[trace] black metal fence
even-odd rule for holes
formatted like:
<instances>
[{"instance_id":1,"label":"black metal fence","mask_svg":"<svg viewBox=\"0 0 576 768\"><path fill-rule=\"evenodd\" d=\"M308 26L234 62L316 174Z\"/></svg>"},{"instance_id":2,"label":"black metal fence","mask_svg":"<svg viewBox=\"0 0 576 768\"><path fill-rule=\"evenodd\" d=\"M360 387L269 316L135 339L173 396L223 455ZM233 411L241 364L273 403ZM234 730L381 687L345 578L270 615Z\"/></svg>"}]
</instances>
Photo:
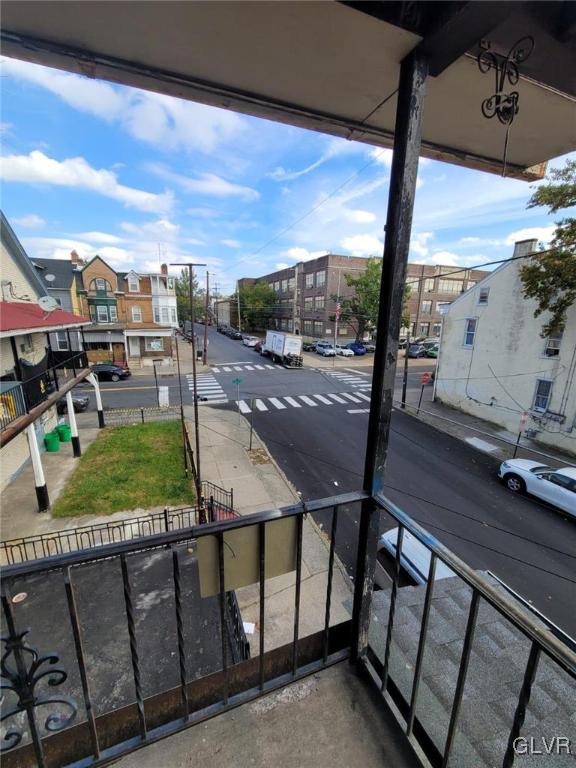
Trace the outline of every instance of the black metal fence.
<instances>
[{"instance_id":1,"label":"black metal fence","mask_svg":"<svg viewBox=\"0 0 576 768\"><path fill-rule=\"evenodd\" d=\"M170 420L176 420L180 418L180 407L172 406L165 407L152 407L117 409L105 409L104 416L106 426L125 426L135 424L143 424L148 422L152 422Z\"/></svg>"},{"instance_id":2,"label":"black metal fence","mask_svg":"<svg viewBox=\"0 0 576 768\"><path fill-rule=\"evenodd\" d=\"M4 381L0 383L0 428L3 430L16 419L26 414L27 412L26 402L23 387L19 382Z\"/></svg>"}]
</instances>

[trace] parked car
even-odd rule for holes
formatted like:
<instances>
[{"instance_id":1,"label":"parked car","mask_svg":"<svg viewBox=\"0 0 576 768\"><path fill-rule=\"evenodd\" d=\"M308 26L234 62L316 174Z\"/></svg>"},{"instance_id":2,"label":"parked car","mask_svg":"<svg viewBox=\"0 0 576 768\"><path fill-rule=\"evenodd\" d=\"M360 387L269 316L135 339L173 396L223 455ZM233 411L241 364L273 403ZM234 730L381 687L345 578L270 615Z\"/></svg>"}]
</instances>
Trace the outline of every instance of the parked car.
<instances>
[{"instance_id":1,"label":"parked car","mask_svg":"<svg viewBox=\"0 0 576 768\"><path fill-rule=\"evenodd\" d=\"M243 336L241 332L237 330L233 330L231 334L229 334L230 338L234 340L243 340Z\"/></svg>"},{"instance_id":2,"label":"parked car","mask_svg":"<svg viewBox=\"0 0 576 768\"><path fill-rule=\"evenodd\" d=\"M425 545L406 529L403 535L400 560L401 569L399 586L418 585L423 585L427 583L430 564L430 552ZM378 562L390 579L394 573L397 547L398 528L393 528L381 535L378 544ZM438 558L436 562L435 580L453 577L455 573ZM388 586L386 584L378 583L382 587Z\"/></svg>"},{"instance_id":3,"label":"parked car","mask_svg":"<svg viewBox=\"0 0 576 768\"><path fill-rule=\"evenodd\" d=\"M426 347L422 344L411 344L408 348L406 355L410 358L416 358L414 359L426 357Z\"/></svg>"},{"instance_id":4,"label":"parked car","mask_svg":"<svg viewBox=\"0 0 576 768\"><path fill-rule=\"evenodd\" d=\"M217 326L217 332L220 333L224 334L226 331L228 327L227 325L223 324Z\"/></svg>"},{"instance_id":5,"label":"parked car","mask_svg":"<svg viewBox=\"0 0 576 768\"><path fill-rule=\"evenodd\" d=\"M331 356L335 356L336 352L333 346L330 342L321 341L316 344L316 353L326 357Z\"/></svg>"},{"instance_id":6,"label":"parked car","mask_svg":"<svg viewBox=\"0 0 576 768\"><path fill-rule=\"evenodd\" d=\"M131 371L127 368L121 367L116 365L104 363L92 365L92 370L97 376L99 380L107 380L116 382L122 379L125 379L131 376Z\"/></svg>"},{"instance_id":7,"label":"parked car","mask_svg":"<svg viewBox=\"0 0 576 768\"><path fill-rule=\"evenodd\" d=\"M354 352L345 345L336 344L335 349L337 355L345 357L354 357Z\"/></svg>"},{"instance_id":8,"label":"parked car","mask_svg":"<svg viewBox=\"0 0 576 768\"><path fill-rule=\"evenodd\" d=\"M367 353L372 353L376 351L376 344L372 342L364 342L363 345Z\"/></svg>"},{"instance_id":9,"label":"parked car","mask_svg":"<svg viewBox=\"0 0 576 768\"><path fill-rule=\"evenodd\" d=\"M319 341L316 340L312 341L303 342L303 351L308 352L315 352L318 342Z\"/></svg>"},{"instance_id":10,"label":"parked car","mask_svg":"<svg viewBox=\"0 0 576 768\"><path fill-rule=\"evenodd\" d=\"M532 460L524 459L509 459L501 464L498 472L498 476L510 491L517 493L528 493L546 501L572 516L576 517L576 467L553 468Z\"/></svg>"},{"instance_id":11,"label":"parked car","mask_svg":"<svg viewBox=\"0 0 576 768\"><path fill-rule=\"evenodd\" d=\"M366 350L363 345L357 342L352 342L347 345L347 348L351 350L355 356L361 356L366 354Z\"/></svg>"},{"instance_id":12,"label":"parked car","mask_svg":"<svg viewBox=\"0 0 576 768\"><path fill-rule=\"evenodd\" d=\"M404 349L406 348L408 344L408 340L405 338L401 339L399 339L398 344L398 349Z\"/></svg>"},{"instance_id":13,"label":"parked car","mask_svg":"<svg viewBox=\"0 0 576 768\"><path fill-rule=\"evenodd\" d=\"M76 413L86 411L90 402L90 396L77 394L73 392L72 397L73 408ZM67 413L67 407L66 398L64 397L57 402L57 413L60 415Z\"/></svg>"},{"instance_id":14,"label":"parked car","mask_svg":"<svg viewBox=\"0 0 576 768\"><path fill-rule=\"evenodd\" d=\"M424 345L426 348L426 357L436 359L438 356L439 349L439 345L437 344L433 344L429 346Z\"/></svg>"},{"instance_id":15,"label":"parked car","mask_svg":"<svg viewBox=\"0 0 576 768\"><path fill-rule=\"evenodd\" d=\"M259 339L253 348L255 352L259 353L260 355L262 352L262 348L264 344L265 339Z\"/></svg>"},{"instance_id":16,"label":"parked car","mask_svg":"<svg viewBox=\"0 0 576 768\"><path fill-rule=\"evenodd\" d=\"M252 336L245 336L243 339L243 345L247 346L252 348L255 347L259 340L258 337Z\"/></svg>"}]
</instances>

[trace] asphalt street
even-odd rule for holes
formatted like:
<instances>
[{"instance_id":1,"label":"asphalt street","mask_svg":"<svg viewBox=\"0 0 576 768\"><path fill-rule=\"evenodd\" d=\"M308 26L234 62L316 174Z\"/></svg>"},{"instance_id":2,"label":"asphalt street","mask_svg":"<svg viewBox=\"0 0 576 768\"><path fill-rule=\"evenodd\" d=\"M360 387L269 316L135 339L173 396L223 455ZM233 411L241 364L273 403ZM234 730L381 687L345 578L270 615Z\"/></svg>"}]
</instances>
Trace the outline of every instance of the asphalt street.
<instances>
[{"instance_id":1,"label":"asphalt street","mask_svg":"<svg viewBox=\"0 0 576 768\"><path fill-rule=\"evenodd\" d=\"M576 637L576 615L573 609L576 578L576 522L532 498L514 496L497 481L494 459L404 413L394 411L385 485L389 497L475 568L493 572L568 633ZM288 370L274 366L238 341L232 341L210 329L209 361L212 369L199 384L225 407L238 408L249 419L303 499L320 498L361 488L370 393L370 368L355 366L353 358L346 368ZM155 404L154 381L135 375L129 382L103 385L105 407ZM339 517L337 551L353 579L359 509L348 509ZM174 377L169 382L171 403L178 403L178 381ZM409 389L420 388L420 369L409 374ZM191 377L183 377L185 402L191 402ZM328 511L317 518L328 529L331 517ZM394 523L383 515L382 530L392 527Z\"/></svg>"}]
</instances>

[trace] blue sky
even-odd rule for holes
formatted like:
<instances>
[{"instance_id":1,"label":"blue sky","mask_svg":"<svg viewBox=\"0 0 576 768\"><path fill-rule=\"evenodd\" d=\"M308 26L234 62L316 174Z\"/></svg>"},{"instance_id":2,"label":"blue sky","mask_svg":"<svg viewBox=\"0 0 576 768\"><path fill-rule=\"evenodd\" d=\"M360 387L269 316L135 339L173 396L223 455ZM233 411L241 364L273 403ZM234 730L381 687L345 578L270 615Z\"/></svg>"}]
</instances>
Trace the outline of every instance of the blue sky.
<instances>
[{"instance_id":1,"label":"blue sky","mask_svg":"<svg viewBox=\"0 0 576 768\"><path fill-rule=\"evenodd\" d=\"M360 256L381 255L390 168L391 152L136 89L126 88L5 58L2 62L2 207L31 257L68 258L72 247L85 257L99 253L116 268L156 272L160 261L205 261L223 293L233 290L236 278L259 275L329 251ZM425 159L420 165L410 261L469 266L510 256L515 240L534 236L545 242L553 231L553 221L543 209L525 209L532 188L528 184ZM495 120L485 130L502 130Z\"/></svg>"}]
</instances>

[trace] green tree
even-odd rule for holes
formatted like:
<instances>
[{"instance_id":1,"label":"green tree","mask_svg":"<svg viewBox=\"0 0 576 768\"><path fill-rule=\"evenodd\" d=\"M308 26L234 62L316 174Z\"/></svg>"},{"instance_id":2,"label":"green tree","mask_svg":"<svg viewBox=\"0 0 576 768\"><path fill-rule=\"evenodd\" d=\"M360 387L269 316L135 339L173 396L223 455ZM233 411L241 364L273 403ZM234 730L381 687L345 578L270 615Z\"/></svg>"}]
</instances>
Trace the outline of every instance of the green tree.
<instances>
[{"instance_id":1,"label":"green tree","mask_svg":"<svg viewBox=\"0 0 576 768\"><path fill-rule=\"evenodd\" d=\"M178 319L182 322L190 320L189 279L189 272L187 268L183 268L179 276L175 280L175 290L176 294ZM204 311L205 293L204 289L200 288L197 276L194 273L193 280L194 308L196 320L204 316Z\"/></svg>"},{"instance_id":2,"label":"green tree","mask_svg":"<svg viewBox=\"0 0 576 768\"><path fill-rule=\"evenodd\" d=\"M369 257L365 269L359 276L345 275L346 285L354 289L354 295L340 298L341 309L340 324L345 323L354 331L357 341L361 341L366 333L374 330L377 324L382 268L382 258L376 257ZM406 285L404 291L404 299L402 311L402 326L409 327L410 319L407 304L410 294L410 287ZM337 302L338 296L332 295L332 300ZM330 319L335 321L335 315Z\"/></svg>"},{"instance_id":3,"label":"green tree","mask_svg":"<svg viewBox=\"0 0 576 768\"><path fill-rule=\"evenodd\" d=\"M265 283L257 283L250 286L244 286L239 290L240 300L240 313L243 330L266 330L269 326L270 320L273 315L277 299L275 292ZM237 302L237 293L234 297L234 302Z\"/></svg>"},{"instance_id":4,"label":"green tree","mask_svg":"<svg viewBox=\"0 0 576 768\"><path fill-rule=\"evenodd\" d=\"M533 256L527 264L523 265L520 271L525 297L536 299L538 305L533 316L537 317L547 311L551 315L542 328L542 336L549 336L562 330L565 324L567 310L576 302L576 218L570 217L557 221L554 236L547 250L543 250ZM550 214L576 205L576 160L568 160L563 168L550 170L545 184L540 186L532 196L528 204L529 208L541 206L548 207Z\"/></svg>"}]
</instances>

